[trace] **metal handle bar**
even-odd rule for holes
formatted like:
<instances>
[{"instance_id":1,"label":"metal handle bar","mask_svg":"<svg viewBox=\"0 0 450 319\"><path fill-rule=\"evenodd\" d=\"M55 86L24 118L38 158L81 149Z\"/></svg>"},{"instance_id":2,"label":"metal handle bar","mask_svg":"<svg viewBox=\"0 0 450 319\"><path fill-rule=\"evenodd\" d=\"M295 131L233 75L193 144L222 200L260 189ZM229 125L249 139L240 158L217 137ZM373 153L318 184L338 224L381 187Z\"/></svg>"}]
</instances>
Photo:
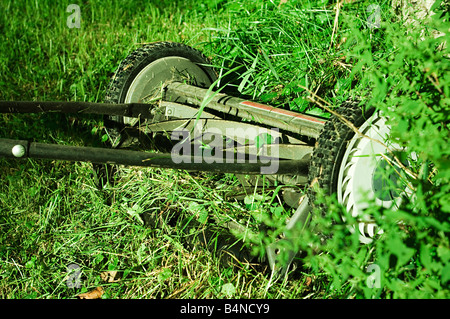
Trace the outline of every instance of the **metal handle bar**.
<instances>
[{"instance_id":1,"label":"metal handle bar","mask_svg":"<svg viewBox=\"0 0 450 319\"><path fill-rule=\"evenodd\" d=\"M22 158L35 158L61 160L90 162L99 164L104 163L134 166L170 168L175 169L182 169L194 171L208 171L224 173L247 174L294 174L303 175L307 174L309 163L309 159L295 160L280 160L268 157L256 157L251 161L248 160L244 162L238 159L229 157L220 162L216 158L196 156L186 156L167 153L160 154L120 149L113 149L93 147L59 145L31 142L24 140L0 139L0 156ZM271 165L278 169L274 172L269 172L265 173L262 169Z\"/></svg>"}]
</instances>

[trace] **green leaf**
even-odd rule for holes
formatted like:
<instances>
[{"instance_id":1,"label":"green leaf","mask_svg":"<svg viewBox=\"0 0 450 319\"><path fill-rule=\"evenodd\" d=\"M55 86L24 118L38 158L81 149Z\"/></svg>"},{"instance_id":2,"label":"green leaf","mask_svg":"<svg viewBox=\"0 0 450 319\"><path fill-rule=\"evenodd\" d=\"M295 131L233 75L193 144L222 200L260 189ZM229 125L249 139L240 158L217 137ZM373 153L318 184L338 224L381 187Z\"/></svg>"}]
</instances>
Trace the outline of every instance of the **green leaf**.
<instances>
[{"instance_id":1,"label":"green leaf","mask_svg":"<svg viewBox=\"0 0 450 319\"><path fill-rule=\"evenodd\" d=\"M209 215L208 211L205 209L203 209L199 212L198 221L203 224L207 222Z\"/></svg>"},{"instance_id":2,"label":"green leaf","mask_svg":"<svg viewBox=\"0 0 450 319\"><path fill-rule=\"evenodd\" d=\"M29 261L26 262L25 267L29 269L35 268L35 265L36 257L32 257Z\"/></svg>"},{"instance_id":3,"label":"green leaf","mask_svg":"<svg viewBox=\"0 0 450 319\"><path fill-rule=\"evenodd\" d=\"M97 265L99 264L103 261L104 257L103 254L98 254L95 258L93 262L95 264L93 265Z\"/></svg>"},{"instance_id":4,"label":"green leaf","mask_svg":"<svg viewBox=\"0 0 450 319\"><path fill-rule=\"evenodd\" d=\"M430 269L432 265L431 264L431 255L429 247L423 244L422 243L420 250L420 260L424 267L425 267Z\"/></svg>"},{"instance_id":5,"label":"green leaf","mask_svg":"<svg viewBox=\"0 0 450 319\"><path fill-rule=\"evenodd\" d=\"M415 252L414 248L410 248L404 244L402 240L397 236L393 236L388 238L387 244L388 246L389 251L393 254L397 256L397 263L396 268L400 267L407 263L412 257Z\"/></svg>"},{"instance_id":6,"label":"green leaf","mask_svg":"<svg viewBox=\"0 0 450 319\"><path fill-rule=\"evenodd\" d=\"M227 283L223 285L222 284L221 293L228 297L231 297L235 295L236 291L236 290L235 286L231 283Z\"/></svg>"},{"instance_id":7,"label":"green leaf","mask_svg":"<svg viewBox=\"0 0 450 319\"><path fill-rule=\"evenodd\" d=\"M446 263L444 267L442 268L441 275L441 282L444 286L450 279L450 263Z\"/></svg>"},{"instance_id":8,"label":"green leaf","mask_svg":"<svg viewBox=\"0 0 450 319\"><path fill-rule=\"evenodd\" d=\"M167 268L165 268L162 272L158 274L158 280L160 281L164 281L170 278L173 274L171 270Z\"/></svg>"}]
</instances>

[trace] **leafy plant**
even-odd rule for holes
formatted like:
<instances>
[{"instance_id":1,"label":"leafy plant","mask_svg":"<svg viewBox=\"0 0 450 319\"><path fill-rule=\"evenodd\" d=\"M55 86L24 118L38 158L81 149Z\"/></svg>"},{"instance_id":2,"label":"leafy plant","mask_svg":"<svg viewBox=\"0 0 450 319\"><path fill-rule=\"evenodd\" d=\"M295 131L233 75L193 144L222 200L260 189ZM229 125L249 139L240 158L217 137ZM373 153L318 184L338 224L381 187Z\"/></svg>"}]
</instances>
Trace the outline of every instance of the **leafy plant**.
<instances>
[{"instance_id":1,"label":"leafy plant","mask_svg":"<svg viewBox=\"0 0 450 319\"><path fill-rule=\"evenodd\" d=\"M391 139L407 147L409 155L412 196L396 211L380 208L371 202L367 212L385 232L371 244L362 246L356 233L349 230L356 222L334 198L321 198L330 209L324 217L315 219L298 244L305 254L302 261L315 272L325 271L333 296L348 297L421 298L448 297L449 245L449 178L450 174L449 157L450 114L449 99L449 48L449 21L448 4L438 0L433 7L435 16L412 25L404 24L396 15L387 2L379 5L380 25L374 28L369 22L374 10L368 12L369 1L340 7L338 29L332 22L338 14L327 1L315 3L290 1L283 6L270 2L233 1L229 3L234 25L212 31L211 39L208 45L217 53L216 63L226 70L237 65L241 67L233 81L236 91L267 103L324 116L325 112L309 102L308 96L312 91L335 107L350 97L356 97L368 105L381 110L386 114L392 129ZM436 39L433 35L437 29L446 35ZM377 276L377 287L368 283ZM270 218L262 221L271 225ZM375 275L369 269L378 269ZM329 41L334 32L335 40Z\"/></svg>"},{"instance_id":2,"label":"leafy plant","mask_svg":"<svg viewBox=\"0 0 450 319\"><path fill-rule=\"evenodd\" d=\"M387 117L392 128L391 138L401 145L406 146L409 153L411 174L410 182L412 194L399 210L382 209L371 203L367 213L375 218L376 222L384 232L370 245L359 247L357 235L348 232L347 225L352 224L353 218L333 199L321 199L329 204L330 210L325 220L318 223L323 234L331 236L323 250L329 252L322 255L310 255L308 259L313 268L323 267L329 275L335 288L341 290L351 284L353 288L345 292L350 296L397 298L448 298L450 257L449 243L450 221L449 163L450 111L448 93L450 64L448 47L443 46L444 41L448 41L449 17L448 8L438 2L433 6L437 17L414 25L402 25L395 16L387 15L380 29L372 30L354 22L353 17L345 16L347 58L352 65L353 89L368 97L366 103L382 110ZM369 264L376 265L380 271L377 275L381 283L377 290L366 283L371 274L366 271ZM431 29L445 30L448 35L434 39ZM340 218L336 215L345 217L346 223ZM311 238L319 247L320 242Z\"/></svg>"}]
</instances>

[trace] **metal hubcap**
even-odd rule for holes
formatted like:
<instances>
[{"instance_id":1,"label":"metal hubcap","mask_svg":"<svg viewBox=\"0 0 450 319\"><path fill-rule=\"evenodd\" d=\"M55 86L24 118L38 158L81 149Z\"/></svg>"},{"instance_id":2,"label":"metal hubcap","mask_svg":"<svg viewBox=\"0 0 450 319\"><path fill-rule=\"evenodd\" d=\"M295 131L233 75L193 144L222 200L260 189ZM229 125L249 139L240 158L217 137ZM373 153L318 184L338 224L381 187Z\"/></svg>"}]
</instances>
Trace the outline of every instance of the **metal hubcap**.
<instances>
[{"instance_id":1,"label":"metal hubcap","mask_svg":"<svg viewBox=\"0 0 450 319\"><path fill-rule=\"evenodd\" d=\"M179 81L182 82L184 81L197 86L207 87L212 84L206 73L196 64L188 59L175 56L171 56L162 58L152 62L143 68L134 79L127 92L124 103L138 102L143 103L150 102L161 96L159 89L171 82ZM137 123L138 119L124 117L124 124L133 125Z\"/></svg>"},{"instance_id":2,"label":"metal hubcap","mask_svg":"<svg viewBox=\"0 0 450 319\"><path fill-rule=\"evenodd\" d=\"M382 231L365 211L368 207L368 201L374 201L377 205L389 208L395 208L399 206L405 189L401 187L400 169L393 166L394 161L390 161L390 157L385 145L391 150L396 152L401 150L400 146L388 142L390 127L386 124L386 119L377 112L358 129L364 136L357 134L349 143L342 160L338 176L337 191L338 201L344 205L349 213L357 220L357 226L352 227L352 231L358 229L361 243L370 243L376 234L381 234Z\"/></svg>"}]
</instances>

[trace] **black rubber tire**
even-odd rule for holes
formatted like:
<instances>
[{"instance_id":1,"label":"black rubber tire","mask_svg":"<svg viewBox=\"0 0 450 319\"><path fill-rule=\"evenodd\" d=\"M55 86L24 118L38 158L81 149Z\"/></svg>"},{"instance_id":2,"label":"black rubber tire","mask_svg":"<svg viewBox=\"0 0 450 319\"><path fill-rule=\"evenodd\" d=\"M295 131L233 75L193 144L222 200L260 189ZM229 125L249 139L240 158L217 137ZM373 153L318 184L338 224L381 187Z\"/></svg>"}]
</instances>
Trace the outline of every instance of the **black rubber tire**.
<instances>
[{"instance_id":1,"label":"black rubber tire","mask_svg":"<svg viewBox=\"0 0 450 319\"><path fill-rule=\"evenodd\" d=\"M144 67L156 60L167 57L174 56L185 58L197 64L208 76L212 83L218 78L214 70L210 65L209 59L201 52L189 46L180 43L170 42L154 42L156 43L147 44L134 51L125 58L120 64L114 75L106 94L105 98L105 102L110 103L123 103L125 99L128 90L133 80ZM202 86L201 82L198 86Z\"/></svg>"},{"instance_id":2,"label":"black rubber tire","mask_svg":"<svg viewBox=\"0 0 450 319\"><path fill-rule=\"evenodd\" d=\"M308 195L311 205L320 209L323 215L327 210L326 205L316 203L318 193L320 189L326 197L336 193L339 171L343 157L349 142L356 134L352 129L337 116L332 115L323 128L317 140L311 159L308 177L310 187L309 188ZM358 129L373 114L374 109L365 110L358 105L359 103L355 101L348 101L337 110L337 114L349 121Z\"/></svg>"}]
</instances>

